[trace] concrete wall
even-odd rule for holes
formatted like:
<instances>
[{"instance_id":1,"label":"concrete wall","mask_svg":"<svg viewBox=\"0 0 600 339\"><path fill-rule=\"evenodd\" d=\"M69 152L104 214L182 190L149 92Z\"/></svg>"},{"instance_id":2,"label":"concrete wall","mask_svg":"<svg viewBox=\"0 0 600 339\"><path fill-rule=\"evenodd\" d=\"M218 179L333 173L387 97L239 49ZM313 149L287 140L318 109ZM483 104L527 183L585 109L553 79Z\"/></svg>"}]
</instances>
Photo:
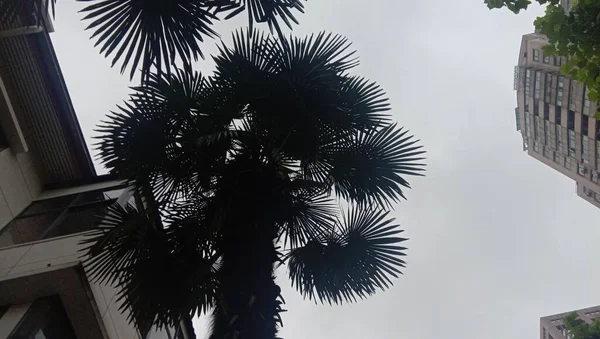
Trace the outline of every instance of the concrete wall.
<instances>
[{"instance_id":1,"label":"concrete wall","mask_svg":"<svg viewBox=\"0 0 600 339\"><path fill-rule=\"evenodd\" d=\"M53 266L80 261L80 247L79 243L83 238L82 233L28 244L0 249L0 279L7 279L24 275L30 275ZM139 336L133 325L128 323L126 315L119 311L120 304L117 300L117 290L112 286L90 282L93 298L91 302L95 303L109 339L139 339ZM151 337L165 339L167 336L154 335Z\"/></svg>"},{"instance_id":2,"label":"concrete wall","mask_svg":"<svg viewBox=\"0 0 600 339\"><path fill-rule=\"evenodd\" d=\"M40 194L42 189L40 181L35 170L33 158L31 153L22 153L16 154L9 148L0 151L0 230L34 200Z\"/></svg>"}]
</instances>

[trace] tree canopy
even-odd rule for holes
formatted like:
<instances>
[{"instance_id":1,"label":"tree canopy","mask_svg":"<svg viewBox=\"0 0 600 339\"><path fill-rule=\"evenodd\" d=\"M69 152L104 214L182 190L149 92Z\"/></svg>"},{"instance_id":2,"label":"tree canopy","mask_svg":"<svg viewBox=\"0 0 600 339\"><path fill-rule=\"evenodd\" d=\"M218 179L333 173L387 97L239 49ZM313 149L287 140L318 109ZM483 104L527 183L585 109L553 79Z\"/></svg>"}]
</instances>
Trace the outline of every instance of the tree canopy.
<instances>
[{"instance_id":1,"label":"tree canopy","mask_svg":"<svg viewBox=\"0 0 600 339\"><path fill-rule=\"evenodd\" d=\"M547 36L549 43L543 48L545 55L550 55L567 57L567 63L561 66L561 73L586 85L589 100L595 102L600 101L600 2L596 0L582 0L574 1L572 9L568 12L560 5L558 0L536 0L541 4L547 4L545 15L537 18L535 22L536 29L542 34ZM527 0L484 0L490 9L506 7L515 13L527 8L531 1ZM598 111L595 116L600 117L600 113Z\"/></svg>"},{"instance_id":2,"label":"tree canopy","mask_svg":"<svg viewBox=\"0 0 600 339\"><path fill-rule=\"evenodd\" d=\"M577 313L572 313L563 320L563 322L566 327L571 339L600 339L600 319L596 319L591 325L587 323L578 317Z\"/></svg>"}]
</instances>

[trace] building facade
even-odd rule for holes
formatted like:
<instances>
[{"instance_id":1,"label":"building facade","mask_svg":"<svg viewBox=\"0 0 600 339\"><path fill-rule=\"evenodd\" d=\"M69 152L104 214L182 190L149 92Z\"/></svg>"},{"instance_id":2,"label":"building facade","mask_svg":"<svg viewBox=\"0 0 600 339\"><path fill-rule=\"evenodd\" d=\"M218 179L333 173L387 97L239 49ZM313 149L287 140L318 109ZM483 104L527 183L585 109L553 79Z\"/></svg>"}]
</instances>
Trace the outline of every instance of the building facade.
<instances>
[{"instance_id":1,"label":"building facade","mask_svg":"<svg viewBox=\"0 0 600 339\"><path fill-rule=\"evenodd\" d=\"M599 208L600 206L600 125L595 118L597 103L589 101L584 85L560 74L559 67L567 61L565 57L545 56L541 48L547 43L547 39L543 34L531 33L523 36L520 47L518 64L515 68L514 88L517 92L517 106L515 110L517 130L521 132L523 140L523 149L527 154L575 181L577 195Z\"/></svg>"},{"instance_id":2,"label":"building facade","mask_svg":"<svg viewBox=\"0 0 600 339\"><path fill-rule=\"evenodd\" d=\"M100 176L96 174L75 114L49 37L52 27L49 20L42 19L42 25L37 25L28 17L19 17L16 21L0 23L0 338L95 339L195 339L190 319L184 319L180 325L169 329L138 329L128 318L128 309L122 309L117 287L90 281L82 262L81 241L89 230L96 225L96 217L109 203L140 203L127 188L110 176Z\"/></svg>"},{"instance_id":3,"label":"building facade","mask_svg":"<svg viewBox=\"0 0 600 339\"><path fill-rule=\"evenodd\" d=\"M547 316L540 319L540 339L570 339L563 321L564 318L575 312L579 318L590 324L595 320L600 317L600 306L591 307L574 311Z\"/></svg>"}]
</instances>

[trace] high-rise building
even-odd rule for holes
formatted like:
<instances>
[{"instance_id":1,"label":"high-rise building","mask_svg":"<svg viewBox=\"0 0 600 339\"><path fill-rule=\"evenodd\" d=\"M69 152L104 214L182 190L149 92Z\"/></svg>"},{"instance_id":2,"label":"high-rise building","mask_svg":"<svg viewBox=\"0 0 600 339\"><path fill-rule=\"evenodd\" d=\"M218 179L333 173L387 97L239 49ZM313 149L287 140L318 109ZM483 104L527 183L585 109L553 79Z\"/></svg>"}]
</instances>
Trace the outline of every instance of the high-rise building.
<instances>
[{"instance_id":1,"label":"high-rise building","mask_svg":"<svg viewBox=\"0 0 600 339\"><path fill-rule=\"evenodd\" d=\"M82 263L81 241L87 232L97 224L95 218L107 204L129 202L135 204L139 202L122 183L109 176L96 174L68 94L49 36L52 29L50 21L43 19L40 27L28 17L19 17L13 22L0 22L0 338L93 339L193 339L194 333L190 319L184 319L176 327L167 329L141 328L128 320L129 310L122 309L118 287L92 281Z\"/></svg>"},{"instance_id":2,"label":"high-rise building","mask_svg":"<svg viewBox=\"0 0 600 339\"><path fill-rule=\"evenodd\" d=\"M570 339L563 321L563 319L575 312L580 319L590 324L596 319L600 317L600 306L591 307L574 311L547 316L540 319L540 339Z\"/></svg>"},{"instance_id":3,"label":"high-rise building","mask_svg":"<svg viewBox=\"0 0 600 339\"><path fill-rule=\"evenodd\" d=\"M520 48L518 64L515 68L514 88L517 92L517 108L515 109L517 130L521 132L523 139L523 149L527 154L575 181L577 195L594 205L600 208L600 125L595 118L597 103L588 100L586 86L560 74L559 67L567 61L566 57L556 57L544 55L542 47L547 44L547 38L539 32L523 35Z\"/></svg>"}]
</instances>

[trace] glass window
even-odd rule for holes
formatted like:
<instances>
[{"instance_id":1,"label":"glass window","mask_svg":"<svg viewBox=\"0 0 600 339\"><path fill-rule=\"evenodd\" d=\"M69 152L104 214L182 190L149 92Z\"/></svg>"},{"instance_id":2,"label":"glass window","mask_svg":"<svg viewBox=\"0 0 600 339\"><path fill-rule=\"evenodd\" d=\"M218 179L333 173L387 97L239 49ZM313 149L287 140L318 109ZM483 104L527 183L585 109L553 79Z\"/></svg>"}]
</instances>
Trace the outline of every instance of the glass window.
<instances>
[{"instance_id":1,"label":"glass window","mask_svg":"<svg viewBox=\"0 0 600 339\"><path fill-rule=\"evenodd\" d=\"M544 56L543 58L543 62L545 63L549 63L547 64L551 63L551 57L549 56Z\"/></svg>"},{"instance_id":2,"label":"glass window","mask_svg":"<svg viewBox=\"0 0 600 339\"><path fill-rule=\"evenodd\" d=\"M575 112L573 111L568 111L567 118L567 128L570 130L574 130L575 124Z\"/></svg>"},{"instance_id":3,"label":"glass window","mask_svg":"<svg viewBox=\"0 0 600 339\"><path fill-rule=\"evenodd\" d=\"M565 146L564 140L564 136L563 135L567 132L564 132L565 128L559 125L556 125L556 133L558 150L562 153L561 154L565 155L567 154L567 150Z\"/></svg>"},{"instance_id":4,"label":"glass window","mask_svg":"<svg viewBox=\"0 0 600 339\"><path fill-rule=\"evenodd\" d=\"M571 156L575 156L576 152L575 136L575 132L571 130L569 130L568 133L568 143L569 155Z\"/></svg>"},{"instance_id":5,"label":"glass window","mask_svg":"<svg viewBox=\"0 0 600 339\"><path fill-rule=\"evenodd\" d=\"M578 164L578 174L582 176L586 176L587 172L587 168L582 164Z\"/></svg>"},{"instance_id":6,"label":"glass window","mask_svg":"<svg viewBox=\"0 0 600 339\"><path fill-rule=\"evenodd\" d=\"M55 297L45 298L36 300L27 311L24 316L15 329L8 337L12 339L77 339L68 317L59 297Z\"/></svg>"},{"instance_id":7,"label":"glass window","mask_svg":"<svg viewBox=\"0 0 600 339\"><path fill-rule=\"evenodd\" d=\"M582 149L581 154L582 160L584 164L589 164L589 140L588 136L584 135L582 135L582 141L581 139L582 145Z\"/></svg>"},{"instance_id":8,"label":"glass window","mask_svg":"<svg viewBox=\"0 0 600 339\"><path fill-rule=\"evenodd\" d=\"M556 132L555 134L556 129L554 125L550 121L546 120L545 121L545 133L547 137L547 145L548 145L550 149L555 150L557 149L556 138Z\"/></svg>"},{"instance_id":9,"label":"glass window","mask_svg":"<svg viewBox=\"0 0 600 339\"><path fill-rule=\"evenodd\" d=\"M538 116L534 116L535 129L536 134L534 138L543 144L546 144L545 126L542 119Z\"/></svg>"},{"instance_id":10,"label":"glass window","mask_svg":"<svg viewBox=\"0 0 600 339\"><path fill-rule=\"evenodd\" d=\"M533 60L535 61L539 61L540 59L540 50L536 49L533 49Z\"/></svg>"},{"instance_id":11,"label":"glass window","mask_svg":"<svg viewBox=\"0 0 600 339\"><path fill-rule=\"evenodd\" d=\"M588 87L584 87L583 98L583 104L582 113L587 116L589 116L590 101L588 97L587 88Z\"/></svg>"},{"instance_id":12,"label":"glass window","mask_svg":"<svg viewBox=\"0 0 600 339\"><path fill-rule=\"evenodd\" d=\"M576 169L575 168L576 163L572 157L568 156L567 155L565 163L565 167L570 170Z\"/></svg>"},{"instance_id":13,"label":"glass window","mask_svg":"<svg viewBox=\"0 0 600 339\"><path fill-rule=\"evenodd\" d=\"M596 141L596 169L600 170L600 141Z\"/></svg>"},{"instance_id":14,"label":"glass window","mask_svg":"<svg viewBox=\"0 0 600 339\"><path fill-rule=\"evenodd\" d=\"M525 78L525 96L528 97L530 96L530 92L531 76L531 69L527 69L526 71Z\"/></svg>"},{"instance_id":15,"label":"glass window","mask_svg":"<svg viewBox=\"0 0 600 339\"><path fill-rule=\"evenodd\" d=\"M0 233L0 246L10 246L65 235L83 232L94 228L97 224L97 218L107 206L116 201L117 191L123 191L123 189L115 191L115 187L102 191L91 191L39 201L35 201L18 216L9 223Z\"/></svg>"},{"instance_id":16,"label":"glass window","mask_svg":"<svg viewBox=\"0 0 600 339\"><path fill-rule=\"evenodd\" d=\"M558 106L562 106L563 98L563 97L564 77L560 76L558 78L557 84L557 88L556 105Z\"/></svg>"},{"instance_id":17,"label":"glass window","mask_svg":"<svg viewBox=\"0 0 600 339\"><path fill-rule=\"evenodd\" d=\"M540 98L541 88L541 72L536 70L535 75L534 94L535 98L538 99Z\"/></svg>"},{"instance_id":18,"label":"glass window","mask_svg":"<svg viewBox=\"0 0 600 339\"><path fill-rule=\"evenodd\" d=\"M575 105L577 94L577 83L575 80L571 80L570 82L569 101L569 110L575 111Z\"/></svg>"},{"instance_id":19,"label":"glass window","mask_svg":"<svg viewBox=\"0 0 600 339\"><path fill-rule=\"evenodd\" d=\"M547 102L550 102L551 93L552 89L552 75L548 73L546 73L545 78L546 76L545 83L545 96L544 100Z\"/></svg>"}]
</instances>

